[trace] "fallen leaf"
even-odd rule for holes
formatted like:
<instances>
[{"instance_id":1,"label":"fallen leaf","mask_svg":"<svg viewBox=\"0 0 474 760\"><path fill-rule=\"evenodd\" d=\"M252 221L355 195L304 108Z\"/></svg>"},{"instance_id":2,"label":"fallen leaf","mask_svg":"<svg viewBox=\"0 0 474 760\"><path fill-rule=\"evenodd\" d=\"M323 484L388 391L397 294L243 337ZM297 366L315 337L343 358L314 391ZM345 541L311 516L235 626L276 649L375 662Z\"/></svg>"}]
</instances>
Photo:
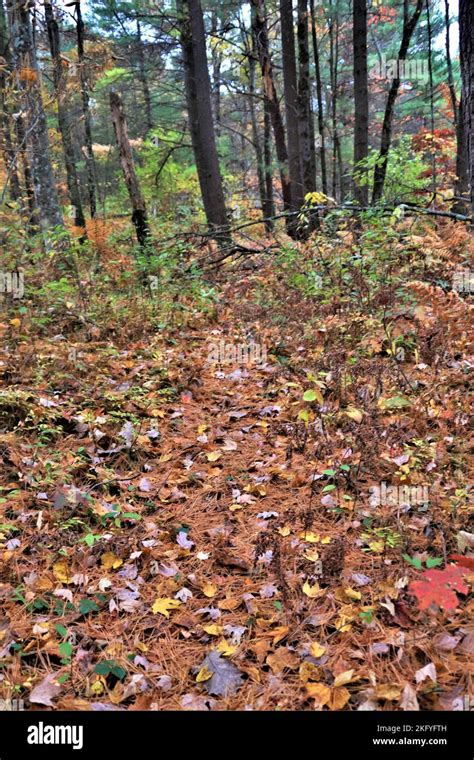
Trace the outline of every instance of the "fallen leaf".
<instances>
[{"instance_id":1,"label":"fallen leaf","mask_svg":"<svg viewBox=\"0 0 474 760\"><path fill-rule=\"evenodd\" d=\"M153 604L152 609L153 613L162 615L169 619L170 615L169 612L177 608L181 605L180 601L176 599L166 598L157 598Z\"/></svg>"},{"instance_id":2,"label":"fallen leaf","mask_svg":"<svg viewBox=\"0 0 474 760\"><path fill-rule=\"evenodd\" d=\"M53 673L49 673L41 682L34 687L29 696L29 700L31 703L44 705L50 707L54 707L52 700L57 697L61 690L61 686L56 681L57 676Z\"/></svg>"},{"instance_id":3,"label":"fallen leaf","mask_svg":"<svg viewBox=\"0 0 474 760\"><path fill-rule=\"evenodd\" d=\"M205 690L211 695L228 697L233 695L242 687L242 674L235 665L225 659L216 651L210 651L200 666L200 672L204 672L205 677L202 682ZM213 675L207 677L208 672Z\"/></svg>"}]
</instances>

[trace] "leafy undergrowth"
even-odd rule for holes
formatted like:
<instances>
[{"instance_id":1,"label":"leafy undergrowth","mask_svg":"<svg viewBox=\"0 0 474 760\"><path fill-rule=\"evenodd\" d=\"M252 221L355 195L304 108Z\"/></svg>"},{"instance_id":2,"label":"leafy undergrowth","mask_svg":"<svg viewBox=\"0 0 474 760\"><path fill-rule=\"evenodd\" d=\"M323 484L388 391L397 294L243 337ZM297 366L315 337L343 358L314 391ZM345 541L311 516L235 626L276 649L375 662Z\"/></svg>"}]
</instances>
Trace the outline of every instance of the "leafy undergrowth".
<instances>
[{"instance_id":1,"label":"leafy undergrowth","mask_svg":"<svg viewBox=\"0 0 474 760\"><path fill-rule=\"evenodd\" d=\"M381 251L380 236L347 230L266 256L241 260L213 273L214 306L198 309L189 295L175 298L180 314L162 324L141 295L121 308L104 296L83 284L80 300L56 287L53 307L38 294L2 319L0 418L1 495L0 502L0 697L24 699L26 709L294 709L315 710L465 709L472 691L470 665L474 648L472 585L473 577L470 419L473 334L470 298L444 287L469 254L467 236L448 224L437 234L428 228L415 232L408 226ZM266 348L267 361L243 365L209 362L210 346L256 343ZM104 264L113 282L120 257Z\"/></svg>"}]
</instances>

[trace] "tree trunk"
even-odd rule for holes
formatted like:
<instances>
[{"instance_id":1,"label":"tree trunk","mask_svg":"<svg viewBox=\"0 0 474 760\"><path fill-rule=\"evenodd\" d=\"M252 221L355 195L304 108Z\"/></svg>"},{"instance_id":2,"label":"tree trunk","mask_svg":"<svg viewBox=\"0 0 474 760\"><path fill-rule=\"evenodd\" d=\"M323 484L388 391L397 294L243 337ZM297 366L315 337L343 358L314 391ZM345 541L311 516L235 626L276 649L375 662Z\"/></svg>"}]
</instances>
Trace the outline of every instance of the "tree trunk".
<instances>
[{"instance_id":1,"label":"tree trunk","mask_svg":"<svg viewBox=\"0 0 474 760\"><path fill-rule=\"evenodd\" d=\"M252 12L252 25L257 42L267 111L270 117L274 135L276 155L279 165L284 211L290 211L292 206L291 189L288 167L288 156L286 144L284 127L274 81L272 61L269 47L268 34L263 0L251 0ZM287 232L292 232L291 220L287 218Z\"/></svg>"},{"instance_id":2,"label":"tree trunk","mask_svg":"<svg viewBox=\"0 0 474 760\"><path fill-rule=\"evenodd\" d=\"M330 0L330 19L329 26L330 60L331 92L332 98L331 109L333 142L332 159L332 191L334 198L337 198L337 177L339 168L340 193L339 198L342 202L344 193L343 183L341 150L340 141L337 124L337 107L338 69L339 33L339 0L335 0L334 13L333 12L333 2Z\"/></svg>"},{"instance_id":3,"label":"tree trunk","mask_svg":"<svg viewBox=\"0 0 474 760\"><path fill-rule=\"evenodd\" d=\"M463 112L468 161L468 172L470 187L470 193L472 221L474 225L474 3L470 0L460 0L459 7L460 51L460 56L462 83L462 92Z\"/></svg>"},{"instance_id":4,"label":"tree trunk","mask_svg":"<svg viewBox=\"0 0 474 760\"><path fill-rule=\"evenodd\" d=\"M266 224L267 231L272 232L274 225L271 218L275 216L275 211L273 193L272 149L271 142L271 120L268 106L268 102L264 99L264 155L265 177L265 194L264 217L269 220Z\"/></svg>"},{"instance_id":5,"label":"tree trunk","mask_svg":"<svg viewBox=\"0 0 474 760\"><path fill-rule=\"evenodd\" d=\"M464 215L467 214L467 201L463 200L468 195L469 187L469 172L466 137L465 132L465 123L463 101L462 95L458 105L457 113L456 134L457 149L456 154L456 173L455 192L456 200L452 207L453 212Z\"/></svg>"},{"instance_id":6,"label":"tree trunk","mask_svg":"<svg viewBox=\"0 0 474 760\"><path fill-rule=\"evenodd\" d=\"M291 189L291 211L298 211L304 203L304 193L301 172L299 136L299 109L294 29L293 8L292 0L280 0L280 14L284 88L289 170Z\"/></svg>"},{"instance_id":7,"label":"tree trunk","mask_svg":"<svg viewBox=\"0 0 474 760\"><path fill-rule=\"evenodd\" d=\"M382 129L382 133L379 159L374 171L374 178L372 198L372 204L378 203L381 199L384 187L387 168L389 150L391 145L394 108L400 85L400 78L398 75L392 81L386 104ZM398 61L405 61L412 36L418 22L423 6L423 0L416 0L416 6L411 18L408 13L408 0L404 0L404 15L402 39L398 55Z\"/></svg>"},{"instance_id":8,"label":"tree trunk","mask_svg":"<svg viewBox=\"0 0 474 760\"><path fill-rule=\"evenodd\" d=\"M216 239L225 243L229 243L228 222L223 188L216 146L212 112L210 80L207 61L204 23L200 0L179 0L177 5L185 76L185 87L190 129L194 153L205 213L210 230L216 231Z\"/></svg>"},{"instance_id":9,"label":"tree trunk","mask_svg":"<svg viewBox=\"0 0 474 760\"><path fill-rule=\"evenodd\" d=\"M139 78L142 89L145 108L145 115L146 131L150 131L153 127L152 108L150 91L146 71L146 67L140 23L138 17L136 18L137 50L139 69Z\"/></svg>"},{"instance_id":10,"label":"tree trunk","mask_svg":"<svg viewBox=\"0 0 474 760\"><path fill-rule=\"evenodd\" d=\"M256 96L255 79L256 43L253 33L251 36L252 42L252 46L247 55L248 59L249 94L248 99L252 132L252 140L254 145L257 168L257 176L259 192L263 218L265 218L266 188L265 183L265 171L262 147L259 132L255 100ZM267 222L265 227L268 232Z\"/></svg>"},{"instance_id":11,"label":"tree trunk","mask_svg":"<svg viewBox=\"0 0 474 760\"><path fill-rule=\"evenodd\" d=\"M317 37L315 14L314 5L314 0L309 0L310 4L312 38L313 54L315 66L316 86L316 92L318 108L318 123L320 146L321 177L323 193L327 195L328 191L327 176L325 138L324 129L324 118L322 96L322 85L319 52Z\"/></svg>"},{"instance_id":12,"label":"tree trunk","mask_svg":"<svg viewBox=\"0 0 474 760\"><path fill-rule=\"evenodd\" d=\"M24 119L24 138L26 138L30 159L35 203L38 210L39 224L45 232L57 227L63 227L63 220L58 198L56 186L51 164L47 122L42 99L39 68L37 62L33 43L29 10L22 0L11 0L10 5L11 18L12 50L17 86L21 96Z\"/></svg>"},{"instance_id":13,"label":"tree trunk","mask_svg":"<svg viewBox=\"0 0 474 760\"><path fill-rule=\"evenodd\" d=\"M96 176L92 137L89 91L84 48L84 26L80 4L80 0L75 3L76 15L77 46L79 69L79 75L81 94L82 108L84 123L84 140L88 191L90 212L91 218L95 218L97 214L96 187Z\"/></svg>"},{"instance_id":14,"label":"tree trunk","mask_svg":"<svg viewBox=\"0 0 474 760\"><path fill-rule=\"evenodd\" d=\"M315 191L316 173L314 142L314 131L312 120L309 61L308 18L307 0L298 0L298 20L297 33L299 57L298 113L299 119L299 138L301 169L303 184L303 195Z\"/></svg>"},{"instance_id":15,"label":"tree trunk","mask_svg":"<svg viewBox=\"0 0 474 760\"><path fill-rule=\"evenodd\" d=\"M18 172L16 151L13 143L11 125L11 116L7 101L6 89L7 85L7 76L10 72L10 57L8 47L8 32L3 4L2 0L0 0L0 57L5 63L0 66L0 123L3 141L4 161L7 172L7 179L12 201L19 201L21 198L21 187Z\"/></svg>"},{"instance_id":16,"label":"tree trunk","mask_svg":"<svg viewBox=\"0 0 474 760\"><path fill-rule=\"evenodd\" d=\"M354 91L355 113L354 136L354 167L357 171L357 163L367 158L369 145L368 128L369 111L368 90L367 52L367 0L353 0L353 39L354 61L353 71L354 75ZM354 194L357 201L364 206L368 206L368 184L361 186L354 181Z\"/></svg>"},{"instance_id":17,"label":"tree trunk","mask_svg":"<svg viewBox=\"0 0 474 760\"><path fill-rule=\"evenodd\" d=\"M72 124L66 101L65 84L61 57L59 27L54 15L51 0L44 0L44 10L53 67L53 78L58 110L58 123L64 155L66 175L70 201L75 213L75 226L85 228L85 220L83 211L76 166L75 156L71 130Z\"/></svg>"},{"instance_id":18,"label":"tree trunk","mask_svg":"<svg viewBox=\"0 0 474 760\"><path fill-rule=\"evenodd\" d=\"M126 119L121 98L116 92L111 91L109 96L113 125L123 174L133 209L132 220L136 230L137 239L141 247L146 249L150 241L150 234L147 219L145 202L141 191L136 173L129 139Z\"/></svg>"},{"instance_id":19,"label":"tree trunk","mask_svg":"<svg viewBox=\"0 0 474 760\"><path fill-rule=\"evenodd\" d=\"M217 45L211 45L212 73L212 101L215 126L215 132L217 138L221 133L221 90L220 92L221 78L222 54ZM216 11L213 11L211 19L211 34L217 33L218 27L218 16Z\"/></svg>"}]
</instances>

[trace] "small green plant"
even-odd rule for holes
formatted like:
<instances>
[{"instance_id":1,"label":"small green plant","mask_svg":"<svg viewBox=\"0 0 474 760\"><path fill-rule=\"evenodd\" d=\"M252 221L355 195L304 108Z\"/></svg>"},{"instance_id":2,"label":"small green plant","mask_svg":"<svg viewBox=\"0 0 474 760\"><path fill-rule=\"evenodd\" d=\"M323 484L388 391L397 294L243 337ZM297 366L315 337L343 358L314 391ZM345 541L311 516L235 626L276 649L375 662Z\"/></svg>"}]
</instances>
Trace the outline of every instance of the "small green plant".
<instances>
[{"instance_id":1,"label":"small green plant","mask_svg":"<svg viewBox=\"0 0 474 760\"><path fill-rule=\"evenodd\" d=\"M411 557L406 553L402 555L402 556L405 561L414 567L419 570L423 570L423 561L418 557ZM437 567L443 564L444 560L440 557L428 557L425 562L426 569Z\"/></svg>"}]
</instances>

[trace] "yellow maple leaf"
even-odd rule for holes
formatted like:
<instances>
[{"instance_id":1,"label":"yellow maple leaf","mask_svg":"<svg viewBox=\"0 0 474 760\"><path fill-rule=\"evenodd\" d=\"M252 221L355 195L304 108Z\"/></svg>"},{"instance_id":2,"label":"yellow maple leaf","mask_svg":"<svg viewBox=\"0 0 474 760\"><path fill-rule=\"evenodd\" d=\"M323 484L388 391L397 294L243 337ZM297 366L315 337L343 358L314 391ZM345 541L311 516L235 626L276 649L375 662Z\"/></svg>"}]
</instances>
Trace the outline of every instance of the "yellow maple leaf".
<instances>
[{"instance_id":1,"label":"yellow maple leaf","mask_svg":"<svg viewBox=\"0 0 474 760\"><path fill-rule=\"evenodd\" d=\"M213 451L206 454L207 460L211 462L217 461L222 455L222 451Z\"/></svg>"},{"instance_id":2,"label":"yellow maple leaf","mask_svg":"<svg viewBox=\"0 0 474 760\"><path fill-rule=\"evenodd\" d=\"M111 569L117 569L123 564L123 560L119 558L112 552L107 552L101 555L101 563L104 569L108 570Z\"/></svg>"},{"instance_id":3,"label":"yellow maple leaf","mask_svg":"<svg viewBox=\"0 0 474 760\"><path fill-rule=\"evenodd\" d=\"M334 681L333 686L335 687L339 687L351 682L354 674L354 669L351 669L344 671L337 675Z\"/></svg>"},{"instance_id":4,"label":"yellow maple leaf","mask_svg":"<svg viewBox=\"0 0 474 760\"><path fill-rule=\"evenodd\" d=\"M318 543L320 540L320 535L315 533L311 531L302 531L300 534L300 538L309 543Z\"/></svg>"},{"instance_id":5,"label":"yellow maple leaf","mask_svg":"<svg viewBox=\"0 0 474 760\"><path fill-rule=\"evenodd\" d=\"M278 528L278 532L281 536L286 537L290 535L291 531L291 530L286 524L285 526Z\"/></svg>"},{"instance_id":6,"label":"yellow maple leaf","mask_svg":"<svg viewBox=\"0 0 474 760\"><path fill-rule=\"evenodd\" d=\"M313 663L307 662L309 661L305 661L300 665L299 674L299 678L303 683L307 683L309 681L319 681L321 678L321 669Z\"/></svg>"},{"instance_id":7,"label":"yellow maple leaf","mask_svg":"<svg viewBox=\"0 0 474 760\"><path fill-rule=\"evenodd\" d=\"M317 581L312 587L307 580L304 584L302 589L304 594L310 598L317 598L322 592Z\"/></svg>"},{"instance_id":8,"label":"yellow maple leaf","mask_svg":"<svg viewBox=\"0 0 474 760\"><path fill-rule=\"evenodd\" d=\"M69 567L67 560L63 559L56 562L53 566L53 573L57 580L58 580L62 583L68 584L72 582L70 574Z\"/></svg>"},{"instance_id":9,"label":"yellow maple leaf","mask_svg":"<svg viewBox=\"0 0 474 760\"><path fill-rule=\"evenodd\" d=\"M344 589L344 592L345 596L352 600L353 600L357 601L362 599L362 595L361 592L355 590L349 587Z\"/></svg>"},{"instance_id":10,"label":"yellow maple leaf","mask_svg":"<svg viewBox=\"0 0 474 760\"><path fill-rule=\"evenodd\" d=\"M182 603L178 600L169 598L157 598L153 604L152 609L153 613L157 614L158 613L168 618L170 617L169 612L179 607Z\"/></svg>"},{"instance_id":11,"label":"yellow maple leaf","mask_svg":"<svg viewBox=\"0 0 474 760\"><path fill-rule=\"evenodd\" d=\"M347 689L343 687L333 688L329 702L329 706L332 711L337 711L342 709L346 705L350 698L350 693Z\"/></svg>"},{"instance_id":12,"label":"yellow maple leaf","mask_svg":"<svg viewBox=\"0 0 474 760\"><path fill-rule=\"evenodd\" d=\"M205 665L198 673L196 677L196 682L199 683L209 680L214 674L213 672L209 670Z\"/></svg>"},{"instance_id":13,"label":"yellow maple leaf","mask_svg":"<svg viewBox=\"0 0 474 760\"><path fill-rule=\"evenodd\" d=\"M320 658L324 653L326 651L326 647L322 645L317 642L313 642L310 646L310 652L312 656L316 658Z\"/></svg>"},{"instance_id":14,"label":"yellow maple leaf","mask_svg":"<svg viewBox=\"0 0 474 760\"><path fill-rule=\"evenodd\" d=\"M364 414L365 413L361 410L353 407L349 407L345 410L345 414L350 418L359 423L362 421Z\"/></svg>"},{"instance_id":15,"label":"yellow maple leaf","mask_svg":"<svg viewBox=\"0 0 474 760\"><path fill-rule=\"evenodd\" d=\"M213 624L203 625L203 630L208 634L213 636L217 636L222 634L223 630L222 626L215 623L211 623Z\"/></svg>"},{"instance_id":16,"label":"yellow maple leaf","mask_svg":"<svg viewBox=\"0 0 474 760\"><path fill-rule=\"evenodd\" d=\"M236 652L238 648L238 645L233 645L229 643L226 639L222 639L219 643L216 648L222 655L227 657L230 656Z\"/></svg>"},{"instance_id":17,"label":"yellow maple leaf","mask_svg":"<svg viewBox=\"0 0 474 760\"><path fill-rule=\"evenodd\" d=\"M202 591L204 595L208 598L210 598L214 597L217 591L217 586L211 583L205 583L202 588Z\"/></svg>"},{"instance_id":18,"label":"yellow maple leaf","mask_svg":"<svg viewBox=\"0 0 474 760\"><path fill-rule=\"evenodd\" d=\"M314 699L318 706L322 706L326 705L329 701L331 697L331 691L330 687L324 684L318 683L306 683L306 689L307 693L310 698Z\"/></svg>"}]
</instances>

